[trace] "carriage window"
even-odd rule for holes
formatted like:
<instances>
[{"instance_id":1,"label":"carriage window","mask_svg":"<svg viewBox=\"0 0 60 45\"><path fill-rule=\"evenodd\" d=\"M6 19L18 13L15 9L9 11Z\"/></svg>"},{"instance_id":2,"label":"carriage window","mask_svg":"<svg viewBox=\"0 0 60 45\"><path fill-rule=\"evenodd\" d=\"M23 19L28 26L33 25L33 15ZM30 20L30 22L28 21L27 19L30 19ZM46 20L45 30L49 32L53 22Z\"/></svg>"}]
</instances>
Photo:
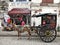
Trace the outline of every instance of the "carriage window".
<instances>
[{"instance_id":1,"label":"carriage window","mask_svg":"<svg viewBox=\"0 0 60 45\"><path fill-rule=\"evenodd\" d=\"M42 19L44 23L49 24L53 21L55 22L56 18L55 20L55 16L44 16Z\"/></svg>"},{"instance_id":2,"label":"carriage window","mask_svg":"<svg viewBox=\"0 0 60 45\"><path fill-rule=\"evenodd\" d=\"M31 17L31 15L23 15L19 14L21 15L17 14L19 15L10 15L11 18L13 23L16 23L16 25L21 25L21 22L24 21L24 23L30 25Z\"/></svg>"},{"instance_id":3,"label":"carriage window","mask_svg":"<svg viewBox=\"0 0 60 45\"><path fill-rule=\"evenodd\" d=\"M21 24L23 20L25 24L30 24L30 16L24 15L22 16L18 16L14 19L16 24L17 25L21 25Z\"/></svg>"},{"instance_id":4,"label":"carriage window","mask_svg":"<svg viewBox=\"0 0 60 45\"><path fill-rule=\"evenodd\" d=\"M43 24L50 24L51 16L43 16L43 18L42 21L43 19Z\"/></svg>"}]
</instances>

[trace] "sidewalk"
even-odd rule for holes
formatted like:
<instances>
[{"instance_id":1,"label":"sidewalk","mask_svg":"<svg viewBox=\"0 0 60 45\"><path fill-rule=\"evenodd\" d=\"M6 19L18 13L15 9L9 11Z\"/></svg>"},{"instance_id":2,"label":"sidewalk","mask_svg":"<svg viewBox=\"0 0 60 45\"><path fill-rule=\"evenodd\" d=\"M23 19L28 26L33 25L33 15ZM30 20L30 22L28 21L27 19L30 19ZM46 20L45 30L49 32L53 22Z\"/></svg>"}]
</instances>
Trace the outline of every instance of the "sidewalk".
<instances>
[{"instance_id":1,"label":"sidewalk","mask_svg":"<svg viewBox=\"0 0 60 45\"><path fill-rule=\"evenodd\" d=\"M0 29L0 36L17 36L18 35L17 31L1 31ZM29 33L25 32L20 34L23 36L25 36ZM33 37L34 36L39 36L37 34L33 33L31 33ZM57 32L57 37L60 37L60 32Z\"/></svg>"},{"instance_id":2,"label":"sidewalk","mask_svg":"<svg viewBox=\"0 0 60 45\"><path fill-rule=\"evenodd\" d=\"M60 37L60 32L57 32L57 37Z\"/></svg>"},{"instance_id":3,"label":"sidewalk","mask_svg":"<svg viewBox=\"0 0 60 45\"><path fill-rule=\"evenodd\" d=\"M18 36L18 32L16 31L0 31L0 36ZM26 32L22 33L21 32L21 36L25 37L29 34ZM35 33L31 32L32 36L33 37L39 36Z\"/></svg>"}]
</instances>

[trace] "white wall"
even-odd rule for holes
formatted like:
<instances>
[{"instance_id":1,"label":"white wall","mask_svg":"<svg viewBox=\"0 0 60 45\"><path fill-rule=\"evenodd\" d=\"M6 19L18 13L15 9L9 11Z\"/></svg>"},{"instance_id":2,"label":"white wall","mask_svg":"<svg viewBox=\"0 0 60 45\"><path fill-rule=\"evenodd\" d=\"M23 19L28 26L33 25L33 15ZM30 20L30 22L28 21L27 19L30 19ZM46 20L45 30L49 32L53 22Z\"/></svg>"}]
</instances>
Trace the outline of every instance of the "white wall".
<instances>
[{"instance_id":1,"label":"white wall","mask_svg":"<svg viewBox=\"0 0 60 45\"><path fill-rule=\"evenodd\" d=\"M39 12L43 14L44 13L53 13L57 14L57 17L58 15L58 7L43 7L39 9L42 9L42 12ZM33 25L34 20L36 25L34 26L37 26L41 24L41 18L32 18L31 21L31 26L33 26ZM60 19L58 16L57 22L57 27L59 23L60 26L60 23L59 19ZM34 11L32 11L32 16L34 13ZM53 10L57 10L56 12ZM36 14L38 14L37 12ZM37 6L37 8L38 8L38 7Z\"/></svg>"},{"instance_id":2,"label":"white wall","mask_svg":"<svg viewBox=\"0 0 60 45\"><path fill-rule=\"evenodd\" d=\"M40 13L56 13L58 12L56 11L56 12L53 10L57 10L58 8L56 7L42 7L42 12Z\"/></svg>"},{"instance_id":3,"label":"white wall","mask_svg":"<svg viewBox=\"0 0 60 45\"><path fill-rule=\"evenodd\" d=\"M34 22L35 22L35 26L41 25L41 17L35 17L33 18L32 16L31 21L31 25L32 27Z\"/></svg>"},{"instance_id":4,"label":"white wall","mask_svg":"<svg viewBox=\"0 0 60 45\"><path fill-rule=\"evenodd\" d=\"M26 3L14 2L9 2L8 5L9 3L8 10L8 11L14 8L30 8L30 3L26 2Z\"/></svg>"},{"instance_id":5,"label":"white wall","mask_svg":"<svg viewBox=\"0 0 60 45\"><path fill-rule=\"evenodd\" d=\"M41 0L32 0L32 2L37 3L41 3L43 1Z\"/></svg>"},{"instance_id":6,"label":"white wall","mask_svg":"<svg viewBox=\"0 0 60 45\"><path fill-rule=\"evenodd\" d=\"M14 2L10 2L10 3L8 1L9 7L8 7L9 9L8 10L12 9L12 8L15 8L15 7L17 8L18 7L18 8L26 8L26 7L29 8L31 6L28 4L29 2L28 3L26 2L26 3L23 2L23 3L20 2L16 2L16 0L14 0ZM31 0L31 2L33 2L33 3L41 3L42 2L42 0ZM54 3L59 3L60 0L54 0ZM23 3L24 3L24 4ZM25 4L26 4L26 5ZM28 5L29 5L29 6Z\"/></svg>"},{"instance_id":7,"label":"white wall","mask_svg":"<svg viewBox=\"0 0 60 45\"><path fill-rule=\"evenodd\" d=\"M9 0L0 0L3 1L9 2Z\"/></svg>"},{"instance_id":8,"label":"white wall","mask_svg":"<svg viewBox=\"0 0 60 45\"><path fill-rule=\"evenodd\" d=\"M54 3L59 3L60 1L60 0L54 0Z\"/></svg>"},{"instance_id":9,"label":"white wall","mask_svg":"<svg viewBox=\"0 0 60 45\"><path fill-rule=\"evenodd\" d=\"M32 7L32 13L31 11L32 15L36 12L34 10L37 10L42 9L42 11L38 12L39 13L56 13L57 15L58 11L58 7L52 7L45 6L41 7ZM57 11L54 11L55 10ZM36 13L36 14L37 14L37 13Z\"/></svg>"}]
</instances>

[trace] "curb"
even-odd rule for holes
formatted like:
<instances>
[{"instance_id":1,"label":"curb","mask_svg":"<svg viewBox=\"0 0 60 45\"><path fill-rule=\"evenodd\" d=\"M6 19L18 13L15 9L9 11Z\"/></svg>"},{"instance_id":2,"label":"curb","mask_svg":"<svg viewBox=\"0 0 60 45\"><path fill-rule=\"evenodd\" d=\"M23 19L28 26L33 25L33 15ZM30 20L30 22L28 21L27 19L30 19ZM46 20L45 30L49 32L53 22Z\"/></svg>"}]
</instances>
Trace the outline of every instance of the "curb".
<instances>
[{"instance_id":1,"label":"curb","mask_svg":"<svg viewBox=\"0 0 60 45\"><path fill-rule=\"evenodd\" d=\"M57 35L57 37L60 37L60 35Z\"/></svg>"}]
</instances>

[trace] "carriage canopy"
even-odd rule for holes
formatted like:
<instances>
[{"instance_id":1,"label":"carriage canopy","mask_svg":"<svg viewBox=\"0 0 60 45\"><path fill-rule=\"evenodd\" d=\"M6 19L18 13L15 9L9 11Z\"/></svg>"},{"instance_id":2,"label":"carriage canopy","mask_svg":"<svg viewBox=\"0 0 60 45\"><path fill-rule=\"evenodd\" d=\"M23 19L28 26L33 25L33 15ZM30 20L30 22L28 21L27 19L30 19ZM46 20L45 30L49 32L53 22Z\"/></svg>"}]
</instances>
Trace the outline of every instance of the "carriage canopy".
<instances>
[{"instance_id":1,"label":"carriage canopy","mask_svg":"<svg viewBox=\"0 0 60 45\"><path fill-rule=\"evenodd\" d=\"M12 15L21 14L30 14L30 10L27 8L14 8L8 12L8 15Z\"/></svg>"}]
</instances>

